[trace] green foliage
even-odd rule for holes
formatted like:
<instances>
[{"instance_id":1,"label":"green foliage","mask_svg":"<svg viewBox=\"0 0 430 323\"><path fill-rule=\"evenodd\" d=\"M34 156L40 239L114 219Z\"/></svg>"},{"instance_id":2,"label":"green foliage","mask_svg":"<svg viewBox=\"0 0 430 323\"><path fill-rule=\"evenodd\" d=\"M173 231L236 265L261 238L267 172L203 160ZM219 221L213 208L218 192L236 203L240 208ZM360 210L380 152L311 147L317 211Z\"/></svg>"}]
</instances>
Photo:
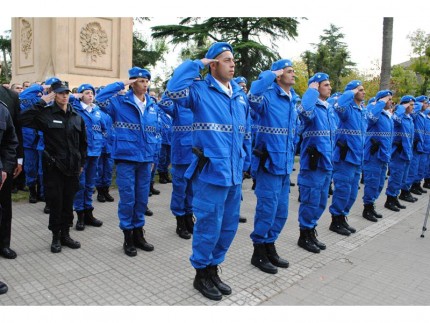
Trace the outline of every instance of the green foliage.
<instances>
[{"instance_id":1,"label":"green foliage","mask_svg":"<svg viewBox=\"0 0 430 323\"><path fill-rule=\"evenodd\" d=\"M408 39L410 40L413 53L419 56L411 59L411 64L410 68L419 76L417 91L417 95L427 94L430 89L430 34L426 34L425 31L419 29L412 34L408 35Z\"/></svg>"},{"instance_id":2,"label":"green foliage","mask_svg":"<svg viewBox=\"0 0 430 323\"><path fill-rule=\"evenodd\" d=\"M169 25L152 27L152 37L156 39L169 39L171 44L175 45L180 44L188 45L186 49L182 51L182 58L198 59L203 58L210 44L221 41L229 42L233 47L235 52L235 56L238 60L236 67L236 75L241 75L250 80L256 79L261 71L269 68L272 62L280 58L277 51L278 47L276 41L280 39L293 39L298 35L297 28L299 23L296 18L275 18L253 17L214 17L206 19L196 17L192 18L188 17L181 20L178 25ZM267 46L261 39L267 39Z\"/></svg>"},{"instance_id":3,"label":"green foliage","mask_svg":"<svg viewBox=\"0 0 430 323\"><path fill-rule=\"evenodd\" d=\"M391 85L392 83L391 89L395 92L393 100L398 101L404 95L409 94L413 95L416 93L416 89L419 87L417 78L415 72L410 69L406 69L398 65L397 65L392 68L391 77Z\"/></svg>"},{"instance_id":4,"label":"green foliage","mask_svg":"<svg viewBox=\"0 0 430 323\"><path fill-rule=\"evenodd\" d=\"M2 64L2 68L0 76L0 83L7 83L10 81L11 77L11 37L10 39L11 30L9 30L5 32L5 34L0 36L0 61Z\"/></svg>"},{"instance_id":5,"label":"green foliage","mask_svg":"<svg viewBox=\"0 0 430 323\"><path fill-rule=\"evenodd\" d=\"M133 66L146 67L150 66L154 66L160 61L164 62L163 56L167 53L168 47L164 41L160 40L156 41L152 44L145 40L139 32L135 31L133 34L133 53L132 62Z\"/></svg>"},{"instance_id":6,"label":"green foliage","mask_svg":"<svg viewBox=\"0 0 430 323\"><path fill-rule=\"evenodd\" d=\"M346 44L342 40L345 36L340 32L340 28L332 24L331 24L329 28L324 30L324 34L320 36L320 42L317 44L313 44L315 48L315 52L309 51L304 52L301 57L306 65L309 78L317 72L323 72L329 74L333 92L337 92L341 90L341 78L351 74L351 67L357 65L350 60L350 55Z\"/></svg>"}]
</instances>

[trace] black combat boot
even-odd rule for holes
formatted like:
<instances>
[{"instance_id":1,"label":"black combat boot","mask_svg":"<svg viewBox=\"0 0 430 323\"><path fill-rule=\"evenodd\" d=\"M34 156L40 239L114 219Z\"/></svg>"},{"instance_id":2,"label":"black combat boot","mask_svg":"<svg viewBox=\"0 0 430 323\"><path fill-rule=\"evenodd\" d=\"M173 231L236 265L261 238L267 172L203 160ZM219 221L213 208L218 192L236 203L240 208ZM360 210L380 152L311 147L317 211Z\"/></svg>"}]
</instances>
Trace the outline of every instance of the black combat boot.
<instances>
[{"instance_id":1,"label":"black combat boot","mask_svg":"<svg viewBox=\"0 0 430 323\"><path fill-rule=\"evenodd\" d=\"M329 230L330 230L337 233L343 235L348 236L352 233L344 227L343 222L343 217L345 217L341 215L339 216L333 216L332 214L332 221L330 225Z\"/></svg>"},{"instance_id":2,"label":"black combat boot","mask_svg":"<svg viewBox=\"0 0 430 323\"><path fill-rule=\"evenodd\" d=\"M81 211L76 211L77 215L77 220L75 228L79 231L83 231L85 228L84 216L85 216L84 212L86 212L83 210Z\"/></svg>"},{"instance_id":3,"label":"black combat boot","mask_svg":"<svg viewBox=\"0 0 430 323\"><path fill-rule=\"evenodd\" d=\"M54 231L52 232L53 236L51 246L51 252L53 253L57 253L61 252L62 249L60 241L60 231Z\"/></svg>"},{"instance_id":4,"label":"black combat boot","mask_svg":"<svg viewBox=\"0 0 430 323\"><path fill-rule=\"evenodd\" d=\"M98 192L97 196L97 200L102 203L106 202L106 198L105 198L103 190L104 190L104 187L97 187L97 192Z\"/></svg>"},{"instance_id":5,"label":"black combat boot","mask_svg":"<svg viewBox=\"0 0 430 323\"><path fill-rule=\"evenodd\" d=\"M255 190L256 184L256 179L254 178L252 178L252 182L253 182L251 189L254 190Z\"/></svg>"},{"instance_id":6,"label":"black combat boot","mask_svg":"<svg viewBox=\"0 0 430 323\"><path fill-rule=\"evenodd\" d=\"M194 218L192 213L188 213L184 215L185 219L185 224L188 232L191 234L193 233L194 225Z\"/></svg>"},{"instance_id":7,"label":"black combat boot","mask_svg":"<svg viewBox=\"0 0 430 323\"><path fill-rule=\"evenodd\" d=\"M29 187L29 203L37 203L38 199L37 198L37 194L36 187L37 186L33 185Z\"/></svg>"},{"instance_id":8,"label":"black combat boot","mask_svg":"<svg viewBox=\"0 0 430 323\"><path fill-rule=\"evenodd\" d=\"M251 260L251 264L255 266L264 272L272 274L276 274L278 271L277 267L272 264L268 258L266 249L265 244L254 244L254 251Z\"/></svg>"},{"instance_id":9,"label":"black combat boot","mask_svg":"<svg viewBox=\"0 0 430 323\"><path fill-rule=\"evenodd\" d=\"M124 253L128 256L133 257L137 255L137 251L135 245L134 247L133 230L129 229L130 230L123 230L124 236L124 241L123 245Z\"/></svg>"},{"instance_id":10,"label":"black combat boot","mask_svg":"<svg viewBox=\"0 0 430 323\"><path fill-rule=\"evenodd\" d=\"M364 209L362 213L362 216L366 219L372 222L376 222L378 221L376 217L374 216L373 209L373 204L364 204Z\"/></svg>"},{"instance_id":11,"label":"black combat boot","mask_svg":"<svg viewBox=\"0 0 430 323\"><path fill-rule=\"evenodd\" d=\"M61 229L61 231L60 242L62 246L66 246L72 249L79 249L81 246L80 242L73 240L70 236L69 231L69 227L68 227Z\"/></svg>"},{"instance_id":12,"label":"black combat boot","mask_svg":"<svg viewBox=\"0 0 430 323\"><path fill-rule=\"evenodd\" d=\"M50 214L50 207L47 202L46 202L43 212L46 214Z\"/></svg>"},{"instance_id":13,"label":"black combat boot","mask_svg":"<svg viewBox=\"0 0 430 323\"><path fill-rule=\"evenodd\" d=\"M7 293L8 289L8 287L4 282L0 281L0 295Z\"/></svg>"},{"instance_id":14,"label":"black combat boot","mask_svg":"<svg viewBox=\"0 0 430 323\"><path fill-rule=\"evenodd\" d=\"M320 249L314 242L311 236L311 229L300 229L300 235L298 241L298 246L299 246L310 252L316 253L320 253Z\"/></svg>"},{"instance_id":15,"label":"black combat boot","mask_svg":"<svg viewBox=\"0 0 430 323\"><path fill-rule=\"evenodd\" d=\"M324 250L326 249L326 245L317 239L318 234L315 226L312 230L311 228L310 236L314 243L319 249Z\"/></svg>"},{"instance_id":16,"label":"black combat boot","mask_svg":"<svg viewBox=\"0 0 430 323\"><path fill-rule=\"evenodd\" d=\"M420 192L424 194L428 192L421 187L421 182L416 182L418 183L415 183L417 188Z\"/></svg>"},{"instance_id":17,"label":"black combat boot","mask_svg":"<svg viewBox=\"0 0 430 323\"><path fill-rule=\"evenodd\" d=\"M414 184L412 184L410 189L409 192L416 195L422 195L422 193L417 186L415 182Z\"/></svg>"},{"instance_id":18,"label":"black combat boot","mask_svg":"<svg viewBox=\"0 0 430 323\"><path fill-rule=\"evenodd\" d=\"M42 193L41 189L41 185L37 184L36 188L37 190L37 200L40 201L45 202L46 200L44 194L45 193Z\"/></svg>"},{"instance_id":19,"label":"black combat boot","mask_svg":"<svg viewBox=\"0 0 430 323\"><path fill-rule=\"evenodd\" d=\"M224 295L230 295L232 292L232 288L221 280L218 274L219 268L216 264L212 266L208 266L207 269L209 275L213 283L218 290Z\"/></svg>"},{"instance_id":20,"label":"black combat boot","mask_svg":"<svg viewBox=\"0 0 430 323\"><path fill-rule=\"evenodd\" d=\"M402 209L406 209L406 206L403 205L399 202L397 197L394 197L394 202L397 208Z\"/></svg>"},{"instance_id":21,"label":"black combat boot","mask_svg":"<svg viewBox=\"0 0 430 323\"><path fill-rule=\"evenodd\" d=\"M239 219L239 223L246 223L247 222L247 218L245 217L240 216Z\"/></svg>"},{"instance_id":22,"label":"black combat boot","mask_svg":"<svg viewBox=\"0 0 430 323\"><path fill-rule=\"evenodd\" d=\"M430 178L426 178L425 180L424 178L424 182L423 187L426 188L430 189Z\"/></svg>"},{"instance_id":23,"label":"black combat boot","mask_svg":"<svg viewBox=\"0 0 430 323\"><path fill-rule=\"evenodd\" d=\"M341 220L341 222L344 227L345 228L352 233L355 233L356 231L356 229L350 226L349 225L347 221L347 216L343 216Z\"/></svg>"},{"instance_id":24,"label":"black combat boot","mask_svg":"<svg viewBox=\"0 0 430 323\"><path fill-rule=\"evenodd\" d=\"M167 177L167 173L163 172L158 172L159 176L159 183L162 184L167 184L168 182Z\"/></svg>"},{"instance_id":25,"label":"black combat boot","mask_svg":"<svg viewBox=\"0 0 430 323\"><path fill-rule=\"evenodd\" d=\"M265 243L265 245L267 257L272 264L277 267L286 268L290 267L289 266L289 262L285 259L282 259L277 253L277 251L274 243Z\"/></svg>"},{"instance_id":26,"label":"black combat boot","mask_svg":"<svg viewBox=\"0 0 430 323\"><path fill-rule=\"evenodd\" d=\"M382 214L378 213L375 208L375 205L373 204L371 205L372 209L372 210L374 217L380 219L378 218L383 218Z\"/></svg>"},{"instance_id":27,"label":"black combat boot","mask_svg":"<svg viewBox=\"0 0 430 323\"><path fill-rule=\"evenodd\" d=\"M149 216L153 216L153 212L147 207L147 209L144 214L144 215Z\"/></svg>"},{"instance_id":28,"label":"black combat boot","mask_svg":"<svg viewBox=\"0 0 430 323\"><path fill-rule=\"evenodd\" d=\"M412 196L410 192L406 190L401 190L401 192L398 198L401 200L412 203L416 202L418 199Z\"/></svg>"},{"instance_id":29,"label":"black combat boot","mask_svg":"<svg viewBox=\"0 0 430 323\"><path fill-rule=\"evenodd\" d=\"M185 222L185 216L176 216L177 225L176 229L176 233L178 234L180 238L186 239L190 239L191 237L191 235L187 230Z\"/></svg>"},{"instance_id":30,"label":"black combat boot","mask_svg":"<svg viewBox=\"0 0 430 323\"><path fill-rule=\"evenodd\" d=\"M150 184L150 193L152 193L154 195L159 195L160 193L160 191L154 188L154 182L153 180Z\"/></svg>"},{"instance_id":31,"label":"black combat boot","mask_svg":"<svg viewBox=\"0 0 430 323\"><path fill-rule=\"evenodd\" d=\"M222 295L220 291L215 286L212 280L208 271L208 270L207 266L206 268L198 269L196 267L196 275L193 284L194 288L198 290L202 295L212 300L214 300L218 301L222 299Z\"/></svg>"},{"instance_id":32,"label":"black combat boot","mask_svg":"<svg viewBox=\"0 0 430 323\"><path fill-rule=\"evenodd\" d=\"M387 199L384 205L384 207L393 211L398 212L401 210L397 207L395 201L396 199L397 198L389 195L387 195Z\"/></svg>"},{"instance_id":33,"label":"black combat boot","mask_svg":"<svg viewBox=\"0 0 430 323\"><path fill-rule=\"evenodd\" d=\"M154 250L154 246L146 241L144 237L144 231L143 227L139 228L134 228L133 231L133 238L134 244L136 247L149 252Z\"/></svg>"},{"instance_id":34,"label":"black combat boot","mask_svg":"<svg viewBox=\"0 0 430 323\"><path fill-rule=\"evenodd\" d=\"M103 194L105 198L106 201L109 202L113 202L114 200L114 198L110 195L109 190L109 186L105 186L104 188L103 186Z\"/></svg>"},{"instance_id":35,"label":"black combat boot","mask_svg":"<svg viewBox=\"0 0 430 323\"><path fill-rule=\"evenodd\" d=\"M84 222L87 226L88 225L96 227L101 227L103 224L104 223L100 220L96 219L93 215L93 209L87 209L85 210L84 211Z\"/></svg>"}]
</instances>

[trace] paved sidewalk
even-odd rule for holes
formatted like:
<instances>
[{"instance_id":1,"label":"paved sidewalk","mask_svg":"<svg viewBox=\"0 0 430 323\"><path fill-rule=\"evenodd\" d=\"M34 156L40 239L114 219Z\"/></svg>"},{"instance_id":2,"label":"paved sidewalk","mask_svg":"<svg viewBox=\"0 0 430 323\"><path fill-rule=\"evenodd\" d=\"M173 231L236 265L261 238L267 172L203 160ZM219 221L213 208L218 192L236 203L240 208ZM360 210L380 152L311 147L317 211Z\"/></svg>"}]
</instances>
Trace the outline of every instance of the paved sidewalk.
<instances>
[{"instance_id":1,"label":"paved sidewalk","mask_svg":"<svg viewBox=\"0 0 430 323\"><path fill-rule=\"evenodd\" d=\"M253 227L253 216L256 199L251 188L252 180L245 180L243 190L242 215L247 217L248 222L239 226L239 230L223 265L221 277L232 286L233 294L218 302L208 300L193 288L192 284L195 273L188 260L191 252L191 240L180 239L175 232L176 222L169 209L171 185L156 184L156 188L162 190L161 195L151 197L149 205L155 216L147 217L145 228L147 241L155 245L154 252L139 251L136 258L127 257L122 251L123 235L118 226L117 211L118 192L113 189L114 203L95 203L95 216L105 222L101 228L88 227L82 232L71 229L71 236L81 242L82 248L75 251L65 247L60 254L51 254L50 249L51 235L47 228L48 218L43 212L44 203L30 204L26 202L14 204L12 247L19 254L15 260L0 259L0 279L9 285L9 293L0 296L0 305L224 305L430 305L430 229L424 239L420 236L428 201L428 194L420 197L418 202L412 204L404 202L408 209L396 213L383 208L384 194L376 204L377 210L385 216L377 223L370 222L361 217L363 184L356 203L351 211L349 222L358 232L346 238L328 230L331 219L327 210L322 217L318 229L319 239L327 244L327 249L319 254L311 254L298 247L297 242L299 234L297 217L298 201L297 185L291 188L289 213L289 219L277 243L278 253L290 261L290 269L280 269L277 275L265 274L250 264L253 248L249 236ZM291 176L296 183L297 171Z\"/></svg>"}]
</instances>

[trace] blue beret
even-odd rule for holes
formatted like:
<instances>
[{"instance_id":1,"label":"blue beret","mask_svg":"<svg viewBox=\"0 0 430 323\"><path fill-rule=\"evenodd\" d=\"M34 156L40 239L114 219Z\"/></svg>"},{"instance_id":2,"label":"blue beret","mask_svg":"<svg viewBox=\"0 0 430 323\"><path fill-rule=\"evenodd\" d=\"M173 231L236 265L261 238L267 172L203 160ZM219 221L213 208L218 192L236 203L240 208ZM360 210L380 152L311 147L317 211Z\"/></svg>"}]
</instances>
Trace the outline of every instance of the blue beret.
<instances>
[{"instance_id":1,"label":"blue beret","mask_svg":"<svg viewBox=\"0 0 430 323\"><path fill-rule=\"evenodd\" d=\"M415 98L416 102L420 102L427 103L429 102L429 98L427 96L423 95L419 96Z\"/></svg>"},{"instance_id":2,"label":"blue beret","mask_svg":"<svg viewBox=\"0 0 430 323\"><path fill-rule=\"evenodd\" d=\"M241 76L238 77L233 79L236 83L243 83L247 84L247 81L245 77Z\"/></svg>"},{"instance_id":3,"label":"blue beret","mask_svg":"<svg viewBox=\"0 0 430 323\"><path fill-rule=\"evenodd\" d=\"M309 79L308 84L309 86L312 82L316 82L320 83L321 82L329 79L329 75L325 73L317 72L319 73L317 73Z\"/></svg>"},{"instance_id":4,"label":"blue beret","mask_svg":"<svg viewBox=\"0 0 430 323\"><path fill-rule=\"evenodd\" d=\"M95 96L95 91L94 87L90 84L81 84L78 88L78 93L81 93L87 90L92 90L92 91Z\"/></svg>"},{"instance_id":5,"label":"blue beret","mask_svg":"<svg viewBox=\"0 0 430 323\"><path fill-rule=\"evenodd\" d=\"M338 97L342 95L342 92L337 92L333 93L330 97L331 98Z\"/></svg>"},{"instance_id":6,"label":"blue beret","mask_svg":"<svg viewBox=\"0 0 430 323\"><path fill-rule=\"evenodd\" d=\"M380 91L376 94L375 99L376 101L387 96L392 96L392 92L389 90L383 90L381 91Z\"/></svg>"},{"instance_id":7,"label":"blue beret","mask_svg":"<svg viewBox=\"0 0 430 323\"><path fill-rule=\"evenodd\" d=\"M345 91L352 90L358 87L358 86L362 85L362 82L358 80L352 80L354 81L349 82L346 86L344 90Z\"/></svg>"},{"instance_id":8,"label":"blue beret","mask_svg":"<svg viewBox=\"0 0 430 323\"><path fill-rule=\"evenodd\" d=\"M411 101L415 102L416 101L414 97L410 95L406 95L402 97L400 101L400 104L407 103L409 103Z\"/></svg>"},{"instance_id":9,"label":"blue beret","mask_svg":"<svg viewBox=\"0 0 430 323\"><path fill-rule=\"evenodd\" d=\"M149 80L151 79L151 75L149 71L145 69L138 67L134 67L130 69L129 70L129 78L146 78Z\"/></svg>"},{"instance_id":10,"label":"blue beret","mask_svg":"<svg viewBox=\"0 0 430 323\"><path fill-rule=\"evenodd\" d=\"M282 69L288 67L292 67L293 65L291 61L287 59L282 59L273 63L271 67L271 71L274 71Z\"/></svg>"},{"instance_id":11,"label":"blue beret","mask_svg":"<svg viewBox=\"0 0 430 323\"><path fill-rule=\"evenodd\" d=\"M233 53L233 49L231 45L225 42L214 42L209 48L205 56L205 58L213 59L215 58L223 52L225 51L229 51Z\"/></svg>"},{"instance_id":12,"label":"blue beret","mask_svg":"<svg viewBox=\"0 0 430 323\"><path fill-rule=\"evenodd\" d=\"M373 97L369 99L368 104L370 104L376 101L376 97Z\"/></svg>"},{"instance_id":13,"label":"blue beret","mask_svg":"<svg viewBox=\"0 0 430 323\"><path fill-rule=\"evenodd\" d=\"M60 79L59 79L55 77L51 77L51 78L46 79L45 84L48 85L52 85L52 84L57 82L61 82Z\"/></svg>"}]
</instances>

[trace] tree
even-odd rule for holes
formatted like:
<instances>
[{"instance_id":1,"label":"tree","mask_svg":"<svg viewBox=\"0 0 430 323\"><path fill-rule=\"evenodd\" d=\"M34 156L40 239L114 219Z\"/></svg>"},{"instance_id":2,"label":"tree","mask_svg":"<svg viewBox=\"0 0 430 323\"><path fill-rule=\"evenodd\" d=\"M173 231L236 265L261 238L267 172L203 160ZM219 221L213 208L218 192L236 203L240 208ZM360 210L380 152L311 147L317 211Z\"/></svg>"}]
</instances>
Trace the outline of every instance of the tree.
<instances>
[{"instance_id":1,"label":"tree","mask_svg":"<svg viewBox=\"0 0 430 323\"><path fill-rule=\"evenodd\" d=\"M426 34L425 31L419 29L412 34L408 35L408 39L410 40L413 54L419 56L411 59L411 68L419 77L419 85L417 89L418 95L425 95L430 89L430 34Z\"/></svg>"},{"instance_id":2,"label":"tree","mask_svg":"<svg viewBox=\"0 0 430 323\"><path fill-rule=\"evenodd\" d=\"M399 65L395 65L392 69L391 76L391 85L390 89L394 91L394 101L398 102L400 98L404 95L411 94L415 94L418 87L418 81L415 73L411 70L403 67Z\"/></svg>"},{"instance_id":3,"label":"tree","mask_svg":"<svg viewBox=\"0 0 430 323\"><path fill-rule=\"evenodd\" d=\"M211 43L220 41L229 42L233 47L235 52L235 56L238 60L236 67L237 75L241 75L250 80L256 79L261 71L270 68L271 63L280 58L276 41L282 38L293 39L298 35L297 28L299 23L296 18L279 18L245 17L232 18L214 17L203 20L203 18L193 18L189 17L181 20L178 25L168 25L152 27L152 37L156 39L164 39L171 38L170 43L175 45L180 44L185 44L196 48L195 53L189 51L183 54L190 55L191 59L203 58L208 48ZM266 41L269 45L264 45Z\"/></svg>"},{"instance_id":4,"label":"tree","mask_svg":"<svg viewBox=\"0 0 430 323\"><path fill-rule=\"evenodd\" d=\"M355 66L356 64L350 61L350 55L346 44L342 40L345 36L340 32L340 28L330 23L329 29L323 30L324 34L320 38L320 42L312 45L315 47L315 52L305 51L301 56L304 62L307 66L308 74L309 78L317 72L323 72L329 74L333 92L336 92L340 90L341 77L346 76L351 72L351 67Z\"/></svg>"},{"instance_id":5,"label":"tree","mask_svg":"<svg viewBox=\"0 0 430 323\"><path fill-rule=\"evenodd\" d=\"M10 36L11 30L7 30L5 36L0 36L0 49L2 58L0 59L0 63L3 62L1 65L2 65L2 69L0 77L1 82L9 82L11 78L11 71L10 67L11 65L10 61L11 57L11 41Z\"/></svg>"},{"instance_id":6,"label":"tree","mask_svg":"<svg viewBox=\"0 0 430 323\"><path fill-rule=\"evenodd\" d=\"M158 61L164 61L164 54L168 52L168 47L164 41L157 41L153 44L149 44L147 40L143 39L142 35L139 32L135 31L133 33L133 51L132 62L133 66L138 66L142 67L155 66Z\"/></svg>"},{"instance_id":7,"label":"tree","mask_svg":"<svg viewBox=\"0 0 430 323\"><path fill-rule=\"evenodd\" d=\"M393 17L383 17L383 35L382 58L381 71L380 78L381 82L379 88L380 90L389 89L390 85L391 67L392 46L393 36Z\"/></svg>"}]
</instances>

